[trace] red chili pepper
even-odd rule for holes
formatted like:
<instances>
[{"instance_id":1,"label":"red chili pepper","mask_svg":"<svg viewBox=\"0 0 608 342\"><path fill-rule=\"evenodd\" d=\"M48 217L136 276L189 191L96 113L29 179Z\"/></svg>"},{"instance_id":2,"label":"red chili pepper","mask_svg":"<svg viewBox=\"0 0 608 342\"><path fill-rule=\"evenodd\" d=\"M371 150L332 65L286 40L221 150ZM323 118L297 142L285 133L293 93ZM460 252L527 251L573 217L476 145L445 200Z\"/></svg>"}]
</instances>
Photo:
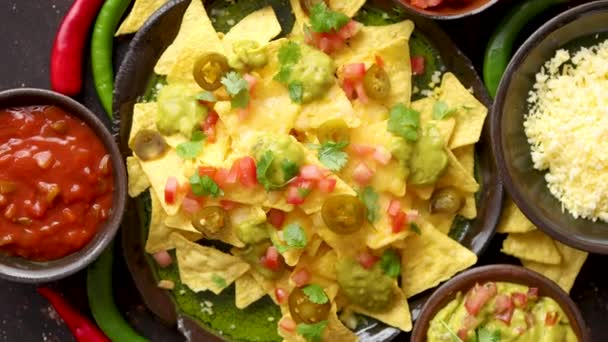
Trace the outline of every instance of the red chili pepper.
<instances>
[{"instance_id":1,"label":"red chili pepper","mask_svg":"<svg viewBox=\"0 0 608 342\"><path fill-rule=\"evenodd\" d=\"M83 80L83 54L89 35L89 31L104 0L75 0L60 25L56 35L52 50L50 70L51 78L51 86L52 90L71 96L78 94L82 88Z\"/></svg>"},{"instance_id":2,"label":"red chili pepper","mask_svg":"<svg viewBox=\"0 0 608 342\"><path fill-rule=\"evenodd\" d=\"M78 342L112 342L109 338L105 336L101 330L87 318L83 316L77 311L58 293L47 287L39 287L38 292L48 300L58 314L66 324Z\"/></svg>"}]
</instances>

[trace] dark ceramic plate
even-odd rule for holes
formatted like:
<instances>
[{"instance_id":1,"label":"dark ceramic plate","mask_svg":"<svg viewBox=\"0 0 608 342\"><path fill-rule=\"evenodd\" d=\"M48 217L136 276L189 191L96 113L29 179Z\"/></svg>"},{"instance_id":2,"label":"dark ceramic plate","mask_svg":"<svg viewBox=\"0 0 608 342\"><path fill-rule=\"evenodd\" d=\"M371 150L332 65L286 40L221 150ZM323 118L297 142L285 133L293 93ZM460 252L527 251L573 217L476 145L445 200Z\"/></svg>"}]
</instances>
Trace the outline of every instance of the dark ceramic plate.
<instances>
[{"instance_id":1,"label":"dark ceramic plate","mask_svg":"<svg viewBox=\"0 0 608 342\"><path fill-rule=\"evenodd\" d=\"M526 216L537 226L552 237L568 245L591 252L608 254L608 223L599 221L595 222L583 219L575 219L567 212L562 211L561 204L549 191L544 177L546 173L534 169L530 153L530 149L523 127L523 119L528 107L527 97L535 81L535 75L546 61L552 58L557 50L563 48L575 51L582 46L594 45L608 38L608 1L597 1L576 7L559 15L538 29L520 48L511 61L499 86L495 105L491 114L492 134L496 156L507 189L515 202Z\"/></svg>"},{"instance_id":2,"label":"dark ceramic plate","mask_svg":"<svg viewBox=\"0 0 608 342\"><path fill-rule=\"evenodd\" d=\"M121 148L125 157L131 154L127 142L131 125L133 105L149 94L150 86L159 80L153 73L153 68L161 53L172 41L177 33L181 18L190 0L172 0L151 17L133 39L117 76L114 94L114 115L116 119L114 129L119 136ZM146 305L165 323L173 325L177 323L179 328L190 340L205 341L219 335L227 339L226 332L191 317L191 308L178 305L180 298L156 287L159 271L164 276L171 276L170 272L157 269L144 252L149 214L146 210L146 196L141 197L130 201L124 221L123 237L123 248L129 269ZM453 227L449 235L479 255L488 244L493 234L500 213L502 198L502 190L493 161L487 121L480 142L476 147L476 169L481 188L477 195L478 217L473 221L459 220ZM432 21L418 17L411 17L417 27L409 44L413 53L426 55L428 69L422 79L414 80L414 84L427 84L433 70L452 71L466 87L471 87L479 100L489 107L491 102L483 85L470 62ZM391 2L374 2L374 6L361 11L357 18L368 23L380 24L394 19L392 15L404 15L393 11ZM398 330L376 322L371 322L357 331L362 341L387 341L399 335ZM250 11L264 3L273 5L285 32L289 32L294 17L286 6L287 0L262 0L258 2L236 2L241 5L251 7ZM432 289L411 299L410 303L413 317L417 317ZM227 22L226 16L221 16L215 22L216 28L222 30L222 22ZM206 2L207 7L221 6L224 0ZM234 14L234 22L246 14L241 11ZM391 15L388 20L383 13L386 9Z\"/></svg>"},{"instance_id":3,"label":"dark ceramic plate","mask_svg":"<svg viewBox=\"0 0 608 342\"><path fill-rule=\"evenodd\" d=\"M392 0L400 6L403 6L407 11L424 16L428 18L440 20L458 19L474 15L483 11L499 1L497 0L480 0L446 1L442 4L438 6L424 9L411 5L411 0Z\"/></svg>"}]
</instances>

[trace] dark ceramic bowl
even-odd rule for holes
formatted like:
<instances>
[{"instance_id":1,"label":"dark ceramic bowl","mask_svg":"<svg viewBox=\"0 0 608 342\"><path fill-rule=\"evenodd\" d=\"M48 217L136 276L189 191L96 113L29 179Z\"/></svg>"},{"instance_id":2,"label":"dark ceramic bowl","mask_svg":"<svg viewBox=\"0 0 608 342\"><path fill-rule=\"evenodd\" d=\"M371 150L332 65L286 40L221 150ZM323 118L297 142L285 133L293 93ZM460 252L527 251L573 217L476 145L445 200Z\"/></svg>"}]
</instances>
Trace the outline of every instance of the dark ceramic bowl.
<instances>
[{"instance_id":1,"label":"dark ceramic bowl","mask_svg":"<svg viewBox=\"0 0 608 342\"><path fill-rule=\"evenodd\" d=\"M552 237L568 245L591 252L608 254L608 223L574 218L567 212L562 212L560 202L549 192L544 177L545 173L534 169L530 154L530 149L523 127L524 115L527 111L527 96L535 81L535 75L546 61L554 56L555 51L563 47L570 48L582 45L595 44L608 30L608 1L595 1L569 10L549 21L534 33L519 49L511 61L500 83L490 119L494 153L506 188L515 202L526 216L537 226Z\"/></svg>"},{"instance_id":2,"label":"dark ceramic bowl","mask_svg":"<svg viewBox=\"0 0 608 342\"><path fill-rule=\"evenodd\" d=\"M519 266L500 264L474 268L460 274L444 284L431 296L425 305L414 327L410 342L425 342L430 321L434 318L437 312L454 299L458 292L465 293L477 283L482 284L489 281L500 282L509 282L538 288L540 296L550 297L556 301L566 314L575 333L581 342L591 342L589 329L587 328L580 311L568 294L561 289L557 284L540 274Z\"/></svg>"},{"instance_id":3,"label":"dark ceramic bowl","mask_svg":"<svg viewBox=\"0 0 608 342\"><path fill-rule=\"evenodd\" d=\"M0 278L26 283L38 283L51 281L64 278L84 268L94 261L115 236L123 216L126 201L127 177L121 154L113 137L108 130L95 114L79 103L65 96L51 91L41 89L19 88L0 92L0 108L39 105L56 105L85 123L92 129L104 145L111 158L115 181L111 215L98 231L91 241L81 250L60 259L46 262L36 262L21 258L0 254Z\"/></svg>"},{"instance_id":4,"label":"dark ceramic bowl","mask_svg":"<svg viewBox=\"0 0 608 342\"><path fill-rule=\"evenodd\" d=\"M499 1L497 0L479 0L457 1L452 2L444 0L444 3L436 7L431 7L424 9L411 5L411 0L392 0L398 5L402 7L407 11L416 14L429 18L437 20L443 20L458 19L470 16L481 12Z\"/></svg>"}]
</instances>

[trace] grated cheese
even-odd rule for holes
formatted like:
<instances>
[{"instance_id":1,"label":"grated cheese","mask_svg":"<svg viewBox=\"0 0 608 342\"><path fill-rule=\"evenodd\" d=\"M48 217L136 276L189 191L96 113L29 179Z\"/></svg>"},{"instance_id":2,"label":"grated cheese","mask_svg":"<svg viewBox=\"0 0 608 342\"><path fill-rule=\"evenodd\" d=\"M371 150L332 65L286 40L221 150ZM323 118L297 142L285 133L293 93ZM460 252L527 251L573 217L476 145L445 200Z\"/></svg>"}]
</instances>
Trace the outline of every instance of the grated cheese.
<instances>
[{"instance_id":1,"label":"grated cheese","mask_svg":"<svg viewBox=\"0 0 608 342\"><path fill-rule=\"evenodd\" d=\"M524 128L532 150L531 155L535 169L548 171L545 176L550 192L561 201L562 210L567 210L575 218L582 217L593 221L600 220L608 222L608 40L589 48L583 48L572 56L567 50L558 50L553 58L544 65L536 76L536 81L527 99L532 108L525 117Z\"/></svg>"}]
</instances>

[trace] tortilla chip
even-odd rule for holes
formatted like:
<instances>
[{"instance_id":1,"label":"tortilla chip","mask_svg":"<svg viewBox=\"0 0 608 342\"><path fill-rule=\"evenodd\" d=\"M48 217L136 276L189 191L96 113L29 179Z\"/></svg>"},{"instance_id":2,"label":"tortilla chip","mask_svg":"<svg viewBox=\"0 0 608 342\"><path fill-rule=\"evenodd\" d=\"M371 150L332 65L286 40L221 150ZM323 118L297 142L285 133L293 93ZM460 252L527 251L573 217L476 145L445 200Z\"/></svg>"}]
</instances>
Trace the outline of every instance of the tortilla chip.
<instances>
[{"instance_id":1,"label":"tortilla chip","mask_svg":"<svg viewBox=\"0 0 608 342\"><path fill-rule=\"evenodd\" d=\"M442 175L438 180L436 184L437 187L446 187L451 186L460 190L466 193L476 193L479 189L479 185L472 174L466 170L452 152L450 149L445 149L448 156L448 166Z\"/></svg>"},{"instance_id":2,"label":"tortilla chip","mask_svg":"<svg viewBox=\"0 0 608 342\"><path fill-rule=\"evenodd\" d=\"M334 303L327 319L328 323L322 334L322 341L356 342L359 341L358 336L352 331L346 327L344 325L337 315L337 309ZM294 332L289 332L280 328L278 329L279 335L283 338L283 342L307 342L307 339L300 335ZM284 314L281 320L286 319L294 320L289 312L283 305L282 310Z\"/></svg>"},{"instance_id":3,"label":"tortilla chip","mask_svg":"<svg viewBox=\"0 0 608 342\"><path fill-rule=\"evenodd\" d=\"M474 178L474 173L475 161L474 157L475 145L467 145L455 149L452 151L457 159L465 170ZM468 193L465 198L465 202L463 206L459 212L459 214L468 219L474 219L477 215L477 205L475 195L475 193Z\"/></svg>"},{"instance_id":4,"label":"tortilla chip","mask_svg":"<svg viewBox=\"0 0 608 342\"><path fill-rule=\"evenodd\" d=\"M266 292L264 288L260 286L253 276L249 273L246 273L240 277L236 279L235 284L235 304L238 309L243 309L265 296Z\"/></svg>"},{"instance_id":5,"label":"tortilla chip","mask_svg":"<svg viewBox=\"0 0 608 342\"><path fill-rule=\"evenodd\" d=\"M419 226L421 231L421 235L413 234L404 241L405 246L402 251L402 269L401 273L402 279L401 286L407 298L411 297L427 289L435 287L440 283L450 278L459 272L473 265L477 262L477 256L472 252L436 229L429 223L421 220Z\"/></svg>"},{"instance_id":6,"label":"tortilla chip","mask_svg":"<svg viewBox=\"0 0 608 342\"><path fill-rule=\"evenodd\" d=\"M335 250L339 258L350 257L355 257L360 252L367 249L367 236L373 232L373 228L368 224L364 224L362 228L356 232L348 235L348 239L344 239L344 235L340 235L335 233L326 227L319 212L313 215L313 223L316 228L317 226L317 233L325 242L328 245Z\"/></svg>"},{"instance_id":7,"label":"tortilla chip","mask_svg":"<svg viewBox=\"0 0 608 342\"><path fill-rule=\"evenodd\" d=\"M166 75L169 82L176 80L183 80L193 82L192 69L197 58L207 52L224 52L223 46L203 6L202 1L191 1L183 16L179 31L173 42L163 53L155 65L154 72L159 75Z\"/></svg>"},{"instance_id":8,"label":"tortilla chip","mask_svg":"<svg viewBox=\"0 0 608 342\"><path fill-rule=\"evenodd\" d=\"M555 245L560 253L562 261L560 265L549 265L523 259L521 261L523 266L539 273L556 282L564 291L569 292L571 289L589 253L578 250L565 245L557 241L554 241Z\"/></svg>"},{"instance_id":9,"label":"tortilla chip","mask_svg":"<svg viewBox=\"0 0 608 342\"><path fill-rule=\"evenodd\" d=\"M133 108L132 123L128 142L128 146L133 150L133 141L136 134L141 130L147 129L152 130L157 130L156 128L157 102L148 102L146 103L136 103Z\"/></svg>"},{"instance_id":10,"label":"tortilla chip","mask_svg":"<svg viewBox=\"0 0 608 342\"><path fill-rule=\"evenodd\" d=\"M324 97L313 101L303 106L294 124L294 128L299 131L306 131L317 128L327 121L333 119L343 119L348 127L358 127L361 121L353 109L350 101L346 96L341 87L336 82L329 90Z\"/></svg>"},{"instance_id":11,"label":"tortilla chip","mask_svg":"<svg viewBox=\"0 0 608 342\"><path fill-rule=\"evenodd\" d=\"M281 26L272 7L271 6L267 6L248 15L231 28L230 31L225 34L222 40L224 44L226 51L232 51L232 44L238 41L247 40L256 41L261 45L265 45L274 38L281 33Z\"/></svg>"},{"instance_id":12,"label":"tortilla chip","mask_svg":"<svg viewBox=\"0 0 608 342\"><path fill-rule=\"evenodd\" d=\"M336 251L333 249L327 249L323 254L319 256L316 260L311 266L311 272L332 280L337 281L336 272L336 268L335 268L338 258Z\"/></svg>"},{"instance_id":13,"label":"tortilla chip","mask_svg":"<svg viewBox=\"0 0 608 342\"><path fill-rule=\"evenodd\" d=\"M433 119L433 109L435 105L436 101L434 98L429 97L420 99L411 103L411 108L419 112L420 114L420 121L422 129L432 125L436 127L440 133L446 146L447 146L453 133L456 122L454 118L450 117L438 120Z\"/></svg>"},{"instance_id":14,"label":"tortilla chip","mask_svg":"<svg viewBox=\"0 0 608 342\"><path fill-rule=\"evenodd\" d=\"M298 224L304 231L306 237L307 243L306 248L291 248L286 251L282 254L284 258L286 264L290 266L296 266L298 263L303 253L305 252L309 242L311 243L314 232L312 222L309 216L304 213L301 209L297 208L292 211L287 213L282 230L289 224ZM277 232L273 227L272 232ZM276 235L282 234L281 232ZM280 243L283 243L281 239ZM276 236L273 240L277 238Z\"/></svg>"},{"instance_id":15,"label":"tortilla chip","mask_svg":"<svg viewBox=\"0 0 608 342\"><path fill-rule=\"evenodd\" d=\"M354 305L348 307L353 311L375 319L386 324L407 332L412 329L412 321L408 303L405 294L395 281L393 290L394 296L391 309L379 312L370 311Z\"/></svg>"},{"instance_id":16,"label":"tortilla chip","mask_svg":"<svg viewBox=\"0 0 608 342\"><path fill-rule=\"evenodd\" d=\"M463 207L460 209L459 214L465 218L469 219L473 219L477 217L477 205L476 201L475 194L470 194L465 197L465 201Z\"/></svg>"},{"instance_id":17,"label":"tortilla chip","mask_svg":"<svg viewBox=\"0 0 608 342\"><path fill-rule=\"evenodd\" d=\"M154 12L155 12L166 3L170 0L135 0L131 11L121 24L119 28L116 33L116 36L133 33L137 32Z\"/></svg>"},{"instance_id":18,"label":"tortilla chip","mask_svg":"<svg viewBox=\"0 0 608 342\"><path fill-rule=\"evenodd\" d=\"M456 215L455 213L438 213L430 214L429 209L430 201L417 198L414 201L413 208L419 211L419 216L423 217L430 223L439 231L445 234L448 234L452 226L452 224Z\"/></svg>"},{"instance_id":19,"label":"tortilla chip","mask_svg":"<svg viewBox=\"0 0 608 342\"><path fill-rule=\"evenodd\" d=\"M143 170L140 164L138 159L134 157L126 157L126 164L128 176L128 193L130 197L135 198L143 192L150 187L150 183Z\"/></svg>"},{"instance_id":20,"label":"tortilla chip","mask_svg":"<svg viewBox=\"0 0 608 342\"><path fill-rule=\"evenodd\" d=\"M507 238L503 241L503 245L501 252L518 258L541 263L553 265L559 265L562 261L560 254L552 239L540 230L536 230L525 233L509 234Z\"/></svg>"},{"instance_id":21,"label":"tortilla chip","mask_svg":"<svg viewBox=\"0 0 608 342\"><path fill-rule=\"evenodd\" d=\"M397 199L389 195L381 193L378 202L378 218L373 224L374 229L367 235L367 246L372 249L380 249L385 247L398 241L404 240L407 236L411 235L411 231L409 229L405 229L398 233L393 233L391 218L386 213L391 201L395 199L399 201L403 210L406 210L412 206L411 200L408 196Z\"/></svg>"},{"instance_id":22,"label":"tortilla chip","mask_svg":"<svg viewBox=\"0 0 608 342\"><path fill-rule=\"evenodd\" d=\"M497 232L502 233L524 233L532 231L536 229L532 222L530 222L520 210L510 197L506 197L505 200L500 220L497 228Z\"/></svg>"},{"instance_id":23,"label":"tortilla chip","mask_svg":"<svg viewBox=\"0 0 608 342\"><path fill-rule=\"evenodd\" d=\"M265 293L273 300L275 304L279 305L275 293L276 288L280 288L284 289L289 292L292 287L290 286L289 281L290 273L286 272L278 279L270 279L266 278L262 275L253 269L251 269L250 273L258 284L260 286L264 289Z\"/></svg>"},{"instance_id":24,"label":"tortilla chip","mask_svg":"<svg viewBox=\"0 0 608 342\"><path fill-rule=\"evenodd\" d=\"M164 222L167 217L157 196L153 191L150 191L151 203L151 216L148 231L148 236L146 241L145 250L148 254L153 254L157 252L169 250L175 248L174 242L169 238L172 233L178 232L185 238L189 240L194 241L201 239L203 236L197 232L187 232L178 230L167 226Z\"/></svg>"},{"instance_id":25,"label":"tortilla chip","mask_svg":"<svg viewBox=\"0 0 608 342\"><path fill-rule=\"evenodd\" d=\"M216 294L220 293L233 282L247 272L250 268L249 264L243 261L238 257L224 253L212 247L206 247L189 241L177 233L171 233L170 238L175 243L177 260L181 282L186 285L195 292L209 290Z\"/></svg>"},{"instance_id":26,"label":"tortilla chip","mask_svg":"<svg viewBox=\"0 0 608 342\"><path fill-rule=\"evenodd\" d=\"M460 82L454 74L447 72L443 76L440 92L439 99L447 104L448 108L455 109L454 116L456 119L456 124L453 135L449 144L450 149L472 144L478 142L488 110L485 106L474 97Z\"/></svg>"},{"instance_id":27,"label":"tortilla chip","mask_svg":"<svg viewBox=\"0 0 608 342\"><path fill-rule=\"evenodd\" d=\"M293 39L302 40L296 38L303 37L304 31L304 27L308 22L308 16L304 12L301 5L300 0L290 0L291 9L295 18L294 24L292 30L289 34L290 38L295 38Z\"/></svg>"},{"instance_id":28,"label":"tortilla chip","mask_svg":"<svg viewBox=\"0 0 608 342\"><path fill-rule=\"evenodd\" d=\"M344 14L350 17L352 17L356 14L366 1L367 0L328 0L327 2L330 9Z\"/></svg>"}]
</instances>

